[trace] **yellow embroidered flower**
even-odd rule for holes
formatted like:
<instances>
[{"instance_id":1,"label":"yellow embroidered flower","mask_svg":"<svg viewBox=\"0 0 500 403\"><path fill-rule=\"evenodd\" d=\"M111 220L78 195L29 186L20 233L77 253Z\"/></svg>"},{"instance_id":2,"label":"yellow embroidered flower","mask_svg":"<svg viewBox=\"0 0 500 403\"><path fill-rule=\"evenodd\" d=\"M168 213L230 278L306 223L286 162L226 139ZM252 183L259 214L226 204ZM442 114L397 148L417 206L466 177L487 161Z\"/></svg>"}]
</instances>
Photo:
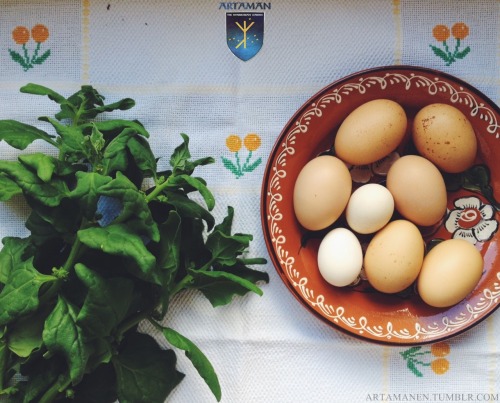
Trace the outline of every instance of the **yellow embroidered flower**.
<instances>
[{"instance_id":1,"label":"yellow embroidered flower","mask_svg":"<svg viewBox=\"0 0 500 403\"><path fill-rule=\"evenodd\" d=\"M17 26L12 32L12 37L16 44L22 45L26 44L29 40L30 38L30 34L29 29L23 26Z\"/></svg>"},{"instance_id":2,"label":"yellow embroidered flower","mask_svg":"<svg viewBox=\"0 0 500 403\"><path fill-rule=\"evenodd\" d=\"M457 39L462 40L468 36L469 34L469 28L465 23L461 22L453 25L451 29L452 35Z\"/></svg>"},{"instance_id":3,"label":"yellow embroidered flower","mask_svg":"<svg viewBox=\"0 0 500 403\"><path fill-rule=\"evenodd\" d=\"M447 356L450 352L450 346L448 343L444 342L440 342L433 344L431 347L431 352L433 356L438 357L443 357Z\"/></svg>"},{"instance_id":4,"label":"yellow embroidered flower","mask_svg":"<svg viewBox=\"0 0 500 403\"><path fill-rule=\"evenodd\" d=\"M432 371L436 374L441 375L445 373L449 370L449 361L445 358L437 358L431 362L431 367Z\"/></svg>"},{"instance_id":5,"label":"yellow embroidered flower","mask_svg":"<svg viewBox=\"0 0 500 403\"><path fill-rule=\"evenodd\" d=\"M229 135L226 139L226 145L230 152L237 152L241 149L242 143L242 142L241 138L237 135L232 134L234 135Z\"/></svg>"},{"instance_id":6,"label":"yellow embroidered flower","mask_svg":"<svg viewBox=\"0 0 500 403\"><path fill-rule=\"evenodd\" d=\"M42 43L46 41L49 37L49 33L48 29L45 25L41 24L38 24L31 28L31 34L34 41L38 43Z\"/></svg>"},{"instance_id":7,"label":"yellow embroidered flower","mask_svg":"<svg viewBox=\"0 0 500 403\"><path fill-rule=\"evenodd\" d=\"M258 149L259 148L261 144L261 140L259 136L257 134L253 133L249 133L245 138L244 140L244 144L246 148L250 151L254 151Z\"/></svg>"},{"instance_id":8,"label":"yellow embroidered flower","mask_svg":"<svg viewBox=\"0 0 500 403\"><path fill-rule=\"evenodd\" d=\"M449 37L450 36L450 32L449 28L445 25L437 25L433 28L432 32L434 37L437 41L442 42L446 41Z\"/></svg>"}]
</instances>

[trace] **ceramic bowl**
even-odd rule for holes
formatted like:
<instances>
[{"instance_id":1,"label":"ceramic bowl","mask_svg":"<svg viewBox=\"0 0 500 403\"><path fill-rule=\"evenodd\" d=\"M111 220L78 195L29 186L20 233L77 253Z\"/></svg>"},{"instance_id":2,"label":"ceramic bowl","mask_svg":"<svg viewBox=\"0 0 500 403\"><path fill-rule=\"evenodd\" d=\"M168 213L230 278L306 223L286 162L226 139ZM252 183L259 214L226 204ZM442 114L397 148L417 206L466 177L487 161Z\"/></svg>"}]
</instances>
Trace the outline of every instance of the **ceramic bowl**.
<instances>
[{"instance_id":1,"label":"ceramic bowl","mask_svg":"<svg viewBox=\"0 0 500 403\"><path fill-rule=\"evenodd\" d=\"M490 99L468 83L443 72L412 66L390 66L361 71L341 79L329 85L310 98L293 116L281 132L270 154L262 184L261 216L266 243L272 262L284 283L290 291L310 312L333 327L365 340L387 344L422 344L446 339L466 331L484 319L498 308L500 295L500 257L498 249L498 230L500 191L500 160L497 155L500 150L500 110ZM356 285L341 288L332 286L325 282L319 273L316 260L321 234L306 231L298 224L293 211L292 196L295 181L302 167L311 159L332 147L336 132L345 117L358 106L368 101L385 97L398 102L407 112L409 129L416 112L424 106L436 102L450 104L461 110L471 121L478 139L478 152L476 164L467 172L445 178L448 188L448 211L440 224L423 234L428 247L435 239L464 238L475 244L484 257L484 271L478 286L463 301L449 308L433 308L422 302L414 286L398 294L383 294L374 290L363 277ZM352 167L351 175L356 182L368 182L378 175L374 166Z\"/></svg>"}]
</instances>

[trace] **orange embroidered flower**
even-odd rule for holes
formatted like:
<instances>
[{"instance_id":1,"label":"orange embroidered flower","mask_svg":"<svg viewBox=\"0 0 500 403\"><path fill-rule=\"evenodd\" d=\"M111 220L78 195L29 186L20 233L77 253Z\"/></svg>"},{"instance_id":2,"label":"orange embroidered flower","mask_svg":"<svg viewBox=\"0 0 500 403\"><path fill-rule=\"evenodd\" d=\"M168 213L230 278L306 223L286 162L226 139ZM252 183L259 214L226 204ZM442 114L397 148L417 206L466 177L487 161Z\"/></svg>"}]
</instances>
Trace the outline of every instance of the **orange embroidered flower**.
<instances>
[{"instance_id":1,"label":"orange embroidered flower","mask_svg":"<svg viewBox=\"0 0 500 403\"><path fill-rule=\"evenodd\" d=\"M16 44L23 45L27 43L29 41L30 37L30 33L28 29L26 27L22 26L17 26L12 32L12 37Z\"/></svg>"},{"instance_id":2,"label":"orange embroidered flower","mask_svg":"<svg viewBox=\"0 0 500 403\"><path fill-rule=\"evenodd\" d=\"M230 152L237 152L241 149L242 143L242 142L241 138L237 135L229 135L226 139L226 145Z\"/></svg>"},{"instance_id":3,"label":"orange embroidered flower","mask_svg":"<svg viewBox=\"0 0 500 403\"><path fill-rule=\"evenodd\" d=\"M449 28L445 25L437 25L433 28L432 32L434 37L437 41L442 42L446 41L449 37L450 36L450 32Z\"/></svg>"},{"instance_id":4,"label":"orange embroidered flower","mask_svg":"<svg viewBox=\"0 0 500 403\"><path fill-rule=\"evenodd\" d=\"M261 139L256 133L250 133L245 136L243 141L240 136L233 134L229 135L226 139L226 147L233 153L235 153L233 161L222 156L223 165L237 177L238 179L246 173L254 171L262 162L261 158L254 160L252 160L253 151L257 150L261 144ZM242 147L243 144L249 152L243 160L239 152Z\"/></svg>"},{"instance_id":5,"label":"orange embroidered flower","mask_svg":"<svg viewBox=\"0 0 500 403\"><path fill-rule=\"evenodd\" d=\"M453 25L451 29L452 35L457 39L462 40L468 36L469 34L469 28L465 23L461 22Z\"/></svg>"},{"instance_id":6,"label":"orange embroidered flower","mask_svg":"<svg viewBox=\"0 0 500 403\"><path fill-rule=\"evenodd\" d=\"M31 34L34 41L38 43L42 43L46 41L49 37L49 33L48 29L45 25L41 24L38 24L31 28Z\"/></svg>"},{"instance_id":7,"label":"orange embroidered flower","mask_svg":"<svg viewBox=\"0 0 500 403\"><path fill-rule=\"evenodd\" d=\"M261 144L261 140L259 136L258 135L254 133L250 133L245 137L244 142L245 147L250 151L254 151L258 149L259 148Z\"/></svg>"},{"instance_id":8,"label":"orange embroidered flower","mask_svg":"<svg viewBox=\"0 0 500 403\"><path fill-rule=\"evenodd\" d=\"M431 352L433 356L438 357L443 357L447 356L450 352L450 346L448 343L444 342L440 342L433 344L431 347Z\"/></svg>"},{"instance_id":9,"label":"orange embroidered flower","mask_svg":"<svg viewBox=\"0 0 500 403\"><path fill-rule=\"evenodd\" d=\"M449 370L449 361L445 358L437 358L431 362L431 367L432 371L436 374L441 375L445 373Z\"/></svg>"}]
</instances>

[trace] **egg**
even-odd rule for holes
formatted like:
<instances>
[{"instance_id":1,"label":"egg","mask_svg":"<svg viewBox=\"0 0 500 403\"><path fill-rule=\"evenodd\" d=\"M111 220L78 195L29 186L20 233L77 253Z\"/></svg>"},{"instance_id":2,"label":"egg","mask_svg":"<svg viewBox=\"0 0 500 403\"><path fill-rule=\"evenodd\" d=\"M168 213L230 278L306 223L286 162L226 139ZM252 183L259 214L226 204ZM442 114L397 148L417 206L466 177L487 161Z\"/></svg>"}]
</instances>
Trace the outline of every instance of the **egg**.
<instances>
[{"instance_id":1,"label":"egg","mask_svg":"<svg viewBox=\"0 0 500 403\"><path fill-rule=\"evenodd\" d=\"M320 230L325 228L334 223L340 216L343 212L348 202L352 189L352 182L350 173L345 164L339 158L329 155L323 155L314 158L307 163L300 171L295 182L293 192L293 207L295 215L299 223L305 228L309 230Z\"/></svg>"},{"instance_id":2,"label":"egg","mask_svg":"<svg viewBox=\"0 0 500 403\"><path fill-rule=\"evenodd\" d=\"M340 227L332 230L325 235L320 244L317 257L318 266L321 276L330 284L335 286L342 287L352 284L358 277L362 268L363 260L363 256L361 244L353 232L345 228Z\"/></svg>"},{"instance_id":3,"label":"egg","mask_svg":"<svg viewBox=\"0 0 500 403\"><path fill-rule=\"evenodd\" d=\"M335 153L342 160L353 165L365 165L377 161L386 156L396 149L401 142L406 132L408 122L405 110L397 103L388 99L377 99L365 103L355 109L344 119L337 132L334 142Z\"/></svg>"},{"instance_id":4,"label":"egg","mask_svg":"<svg viewBox=\"0 0 500 403\"><path fill-rule=\"evenodd\" d=\"M483 259L481 254L473 244L461 239L448 239L441 242L432 248L425 257L423 263L422 268L417 281L417 288L422 300L430 306L442 308L452 306L458 303L471 293L478 283L481 277L483 269Z\"/></svg>"},{"instance_id":5,"label":"egg","mask_svg":"<svg viewBox=\"0 0 500 403\"><path fill-rule=\"evenodd\" d=\"M382 185L375 183L371 183L360 186L352 194L346 208L346 221L351 229L360 234L368 234L376 232L388 223L392 216L394 211L394 200L392 195L388 189Z\"/></svg>"},{"instance_id":6,"label":"egg","mask_svg":"<svg viewBox=\"0 0 500 403\"><path fill-rule=\"evenodd\" d=\"M391 294L399 292L410 286L417 278L421 269L424 256L424 241L418 227L414 224L407 220L396 220L387 224L384 228L377 232L369 243L365 253L363 265L368 282L378 291Z\"/></svg>"},{"instance_id":7,"label":"egg","mask_svg":"<svg viewBox=\"0 0 500 403\"><path fill-rule=\"evenodd\" d=\"M420 226L430 226L435 224L441 220L446 212L447 204L447 195L446 186L442 175L438 168L431 162L423 157L416 155L407 155L398 159L389 169L386 180L386 186L394 197L395 209L405 218Z\"/></svg>"},{"instance_id":8,"label":"egg","mask_svg":"<svg viewBox=\"0 0 500 403\"><path fill-rule=\"evenodd\" d=\"M412 139L420 155L425 157L434 163L437 167L446 172L453 173L459 173L471 167L475 159L477 151L477 139L472 125L466 116L458 109L451 105L438 103L425 106L415 116L412 127Z\"/></svg>"}]
</instances>

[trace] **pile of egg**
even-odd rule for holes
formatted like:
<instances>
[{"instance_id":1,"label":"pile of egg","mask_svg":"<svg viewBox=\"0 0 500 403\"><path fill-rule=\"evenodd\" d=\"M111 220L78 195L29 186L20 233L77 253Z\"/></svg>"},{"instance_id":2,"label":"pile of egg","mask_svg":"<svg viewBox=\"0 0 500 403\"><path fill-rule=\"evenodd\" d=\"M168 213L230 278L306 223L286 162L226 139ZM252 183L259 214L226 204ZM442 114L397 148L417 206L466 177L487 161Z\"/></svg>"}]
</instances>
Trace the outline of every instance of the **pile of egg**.
<instances>
[{"instance_id":1,"label":"pile of egg","mask_svg":"<svg viewBox=\"0 0 500 403\"><path fill-rule=\"evenodd\" d=\"M322 239L318 251L318 266L321 276L331 285L341 287L349 286L358 279L362 270L371 286L378 291L389 294L398 293L415 284L422 301L433 307L449 307L463 300L478 284L483 270L483 258L475 246L465 240L455 239L444 240L427 252L421 229L435 225L443 219L447 210L447 192L442 172L459 173L471 167L475 160L477 151L477 140L471 123L461 111L450 105L438 103L425 106L414 116L409 135L418 153L401 156L389 167L385 184L368 183L354 189L349 166L367 165L379 161L398 149L407 134L408 120L405 110L398 103L388 99L376 99L363 104L349 114L340 125L333 144L335 155L321 155L312 159L301 169L294 185L293 202L295 215L301 226L310 231L317 231L332 228ZM364 250L361 245L360 235L370 235L369 242ZM347 225L334 225L342 215Z\"/></svg>"}]
</instances>

